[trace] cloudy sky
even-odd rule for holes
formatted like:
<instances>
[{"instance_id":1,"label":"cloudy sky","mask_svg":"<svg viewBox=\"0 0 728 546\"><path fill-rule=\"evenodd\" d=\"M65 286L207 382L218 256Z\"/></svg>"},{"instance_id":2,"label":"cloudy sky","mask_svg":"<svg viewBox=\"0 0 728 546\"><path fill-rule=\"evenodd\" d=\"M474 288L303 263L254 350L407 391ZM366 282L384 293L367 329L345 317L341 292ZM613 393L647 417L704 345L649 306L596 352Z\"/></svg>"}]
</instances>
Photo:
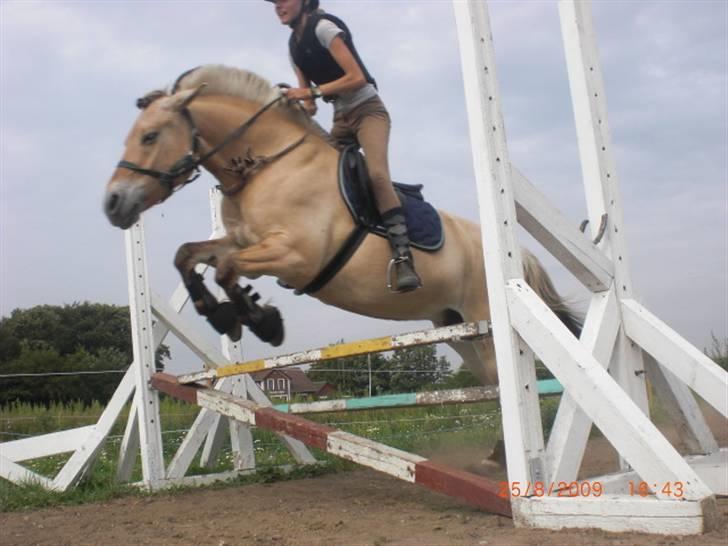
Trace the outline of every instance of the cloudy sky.
<instances>
[{"instance_id":1,"label":"cloudy sky","mask_svg":"<svg viewBox=\"0 0 728 546\"><path fill-rule=\"evenodd\" d=\"M205 63L224 63L252 70L273 82L294 81L285 50L289 30L278 23L270 4L261 0L224 1L1 1L0 17L0 316L17 308L84 301L127 304L123 232L110 226L101 211L102 190L122 152L123 139L137 114L133 101L144 92L171 83L183 70ZM711 334L727 338L728 182L727 136L728 4L723 1L601 1L593 6L622 195L633 282L639 299L701 349L710 345ZM392 115L391 169L395 180L425 184L428 198L439 207L476 220L478 216L453 10L449 0L324 0L321 6L345 19ZM511 0L490 3L504 113L512 162L578 225L586 215L556 2ZM269 280L257 280L255 287L283 310L288 334L283 349L273 350L248 337L246 356L251 358L426 327L426 323L393 323L358 317L285 292ZM145 216L152 289L167 298L179 281L171 261L177 247L186 241L205 239L210 233L207 193L213 182L209 174ZM523 242L542 256L560 291L583 308L587 298L574 279L526 237ZM178 369L198 369L196 358L174 346ZM329 127L331 111L325 106L317 117ZM188 315L213 339L204 319Z\"/></svg>"}]
</instances>

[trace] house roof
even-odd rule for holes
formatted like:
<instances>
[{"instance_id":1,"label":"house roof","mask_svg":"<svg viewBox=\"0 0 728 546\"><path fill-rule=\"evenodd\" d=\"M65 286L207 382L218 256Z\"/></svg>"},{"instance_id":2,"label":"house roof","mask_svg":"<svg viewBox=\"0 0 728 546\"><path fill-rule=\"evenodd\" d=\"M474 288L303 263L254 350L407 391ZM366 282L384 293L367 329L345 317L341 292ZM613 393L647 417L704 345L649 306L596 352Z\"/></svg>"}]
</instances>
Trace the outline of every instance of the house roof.
<instances>
[{"instance_id":1,"label":"house roof","mask_svg":"<svg viewBox=\"0 0 728 546\"><path fill-rule=\"evenodd\" d=\"M273 374L281 374L287 376L291 383L291 392L301 393L310 392L318 392L322 386L314 383L306 375L304 371L299 368L293 367L283 369L279 368L275 369L258 371L250 374L251 378L257 382L263 381Z\"/></svg>"}]
</instances>

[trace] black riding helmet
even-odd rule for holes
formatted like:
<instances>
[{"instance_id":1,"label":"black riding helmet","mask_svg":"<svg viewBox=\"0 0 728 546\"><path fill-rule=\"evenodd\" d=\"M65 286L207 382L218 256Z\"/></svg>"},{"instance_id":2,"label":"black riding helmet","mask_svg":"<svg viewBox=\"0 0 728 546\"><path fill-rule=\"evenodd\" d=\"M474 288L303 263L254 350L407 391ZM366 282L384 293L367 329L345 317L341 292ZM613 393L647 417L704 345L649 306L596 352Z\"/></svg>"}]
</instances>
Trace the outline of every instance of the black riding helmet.
<instances>
[{"instance_id":1,"label":"black riding helmet","mask_svg":"<svg viewBox=\"0 0 728 546\"><path fill-rule=\"evenodd\" d=\"M319 0L303 0L303 5L305 10L311 11L315 10L319 8ZM273 3L277 0L265 0L272 3Z\"/></svg>"}]
</instances>

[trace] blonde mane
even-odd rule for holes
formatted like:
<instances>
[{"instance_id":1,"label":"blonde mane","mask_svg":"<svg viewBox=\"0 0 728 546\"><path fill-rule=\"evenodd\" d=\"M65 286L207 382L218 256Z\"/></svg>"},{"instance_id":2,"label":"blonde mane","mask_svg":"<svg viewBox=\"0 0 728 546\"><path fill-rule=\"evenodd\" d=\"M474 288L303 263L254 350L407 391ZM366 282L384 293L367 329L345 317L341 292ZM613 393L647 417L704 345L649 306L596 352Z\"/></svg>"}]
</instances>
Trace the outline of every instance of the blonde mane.
<instances>
[{"instance_id":1,"label":"blonde mane","mask_svg":"<svg viewBox=\"0 0 728 546\"><path fill-rule=\"evenodd\" d=\"M221 95L234 96L262 104L266 104L280 96L281 92L279 87L271 85L267 80L250 71L219 64L211 64L202 66L182 75L176 82L172 92L186 89L195 88L204 83L206 85L201 92L201 95ZM279 111L286 114L289 119L308 129L313 129L323 137L329 140L329 134L314 120L297 107L289 105L284 99L275 106Z\"/></svg>"}]
</instances>

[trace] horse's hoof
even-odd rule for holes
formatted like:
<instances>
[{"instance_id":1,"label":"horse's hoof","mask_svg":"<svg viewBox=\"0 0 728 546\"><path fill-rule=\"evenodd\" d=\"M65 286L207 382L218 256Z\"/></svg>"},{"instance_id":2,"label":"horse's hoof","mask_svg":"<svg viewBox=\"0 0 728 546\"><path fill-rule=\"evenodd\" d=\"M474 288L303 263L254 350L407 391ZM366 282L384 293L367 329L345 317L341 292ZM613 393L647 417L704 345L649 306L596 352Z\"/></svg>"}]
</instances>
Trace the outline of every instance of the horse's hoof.
<instances>
[{"instance_id":1,"label":"horse's hoof","mask_svg":"<svg viewBox=\"0 0 728 546\"><path fill-rule=\"evenodd\" d=\"M260 317L253 323L248 326L252 332L263 341L271 344L276 347L282 344L284 337L284 328L282 319L279 310L275 307L267 305L260 308Z\"/></svg>"},{"instance_id":2,"label":"horse's hoof","mask_svg":"<svg viewBox=\"0 0 728 546\"><path fill-rule=\"evenodd\" d=\"M240 340L242 336L242 326L240 322L236 322L235 326L230 330L225 333L231 341L236 342Z\"/></svg>"},{"instance_id":3,"label":"horse's hoof","mask_svg":"<svg viewBox=\"0 0 728 546\"><path fill-rule=\"evenodd\" d=\"M208 322L212 325L215 330L222 335L229 335L234 342L240 339L240 323L236 307L230 302L222 302L207 317ZM231 333L235 336L235 330L239 330L237 339L233 339Z\"/></svg>"}]
</instances>

